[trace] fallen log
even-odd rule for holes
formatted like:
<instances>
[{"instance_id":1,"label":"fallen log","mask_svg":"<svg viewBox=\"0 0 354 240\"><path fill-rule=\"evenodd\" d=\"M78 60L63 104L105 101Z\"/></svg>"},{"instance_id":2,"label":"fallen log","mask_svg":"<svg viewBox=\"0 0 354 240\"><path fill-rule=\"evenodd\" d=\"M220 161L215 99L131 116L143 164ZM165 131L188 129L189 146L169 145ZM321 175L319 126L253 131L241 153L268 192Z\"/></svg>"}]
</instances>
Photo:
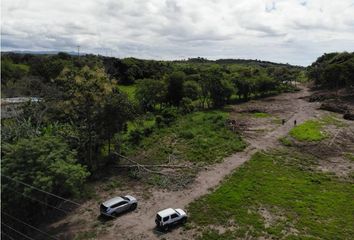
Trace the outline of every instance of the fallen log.
<instances>
[{"instance_id":1,"label":"fallen log","mask_svg":"<svg viewBox=\"0 0 354 240\"><path fill-rule=\"evenodd\" d=\"M149 167L166 168L192 168L192 166L186 165L170 165L166 164L160 165L152 165L148 164L144 165L145 164L140 164L140 166ZM138 165L118 165L115 167L135 167ZM196 167L195 165L194 167Z\"/></svg>"}]
</instances>

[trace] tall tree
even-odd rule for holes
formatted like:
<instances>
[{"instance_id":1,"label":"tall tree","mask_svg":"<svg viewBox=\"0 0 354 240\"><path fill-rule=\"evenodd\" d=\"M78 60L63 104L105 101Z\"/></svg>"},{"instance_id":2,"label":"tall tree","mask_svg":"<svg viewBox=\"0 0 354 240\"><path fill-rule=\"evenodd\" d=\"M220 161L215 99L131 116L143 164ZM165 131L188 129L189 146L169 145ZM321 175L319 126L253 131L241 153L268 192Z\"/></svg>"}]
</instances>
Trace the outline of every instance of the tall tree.
<instances>
[{"instance_id":1,"label":"tall tree","mask_svg":"<svg viewBox=\"0 0 354 240\"><path fill-rule=\"evenodd\" d=\"M110 139L114 133L120 130L127 120L131 118L133 114L133 107L127 99L126 95L118 91L118 87L115 81L109 79L103 69L92 69L85 67L81 69L65 69L55 81L59 94L53 98L47 98L46 100L49 104L52 119L58 120L65 123L70 122L78 129L79 135L79 152L80 159L92 169L97 168L99 151L105 141Z\"/></svg>"},{"instance_id":2,"label":"tall tree","mask_svg":"<svg viewBox=\"0 0 354 240\"><path fill-rule=\"evenodd\" d=\"M156 105L161 105L166 102L167 88L167 87L164 81L161 80L149 79L138 80L137 89L135 95L138 100L141 107L144 111L150 111L154 110Z\"/></svg>"},{"instance_id":3,"label":"tall tree","mask_svg":"<svg viewBox=\"0 0 354 240\"><path fill-rule=\"evenodd\" d=\"M186 81L183 86L184 96L192 100L197 100L201 93L201 87L197 82L193 81Z\"/></svg>"},{"instance_id":4,"label":"tall tree","mask_svg":"<svg viewBox=\"0 0 354 240\"><path fill-rule=\"evenodd\" d=\"M210 97L213 103L214 107L220 107L225 105L229 100L234 91L234 88L232 84L224 75L221 68L218 66L214 66L206 72L204 76L205 78L204 80L208 82L207 86L210 94Z\"/></svg>"},{"instance_id":5,"label":"tall tree","mask_svg":"<svg viewBox=\"0 0 354 240\"><path fill-rule=\"evenodd\" d=\"M184 72L179 71L177 72L173 72L168 78L168 99L171 105L178 106L180 102L183 97L183 84L185 79L185 75Z\"/></svg>"}]
</instances>

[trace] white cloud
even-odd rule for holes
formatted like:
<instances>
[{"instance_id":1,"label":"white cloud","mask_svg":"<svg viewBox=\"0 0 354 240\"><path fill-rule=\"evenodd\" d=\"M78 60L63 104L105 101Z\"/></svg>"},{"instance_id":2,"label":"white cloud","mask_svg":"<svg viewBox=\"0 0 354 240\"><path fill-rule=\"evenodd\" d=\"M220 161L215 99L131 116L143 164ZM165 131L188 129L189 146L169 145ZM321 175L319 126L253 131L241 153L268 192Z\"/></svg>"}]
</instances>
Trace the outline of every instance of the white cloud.
<instances>
[{"instance_id":1,"label":"white cloud","mask_svg":"<svg viewBox=\"0 0 354 240\"><path fill-rule=\"evenodd\" d=\"M354 0L333 1L329 0L167 0L85 0L78 1L65 0L2 0L2 50L74 50L78 44L84 52L105 54L110 53L118 57L133 56L143 58L173 59L200 56L211 58L252 58L306 65L313 61L324 52L335 51L354 51Z\"/></svg>"}]
</instances>

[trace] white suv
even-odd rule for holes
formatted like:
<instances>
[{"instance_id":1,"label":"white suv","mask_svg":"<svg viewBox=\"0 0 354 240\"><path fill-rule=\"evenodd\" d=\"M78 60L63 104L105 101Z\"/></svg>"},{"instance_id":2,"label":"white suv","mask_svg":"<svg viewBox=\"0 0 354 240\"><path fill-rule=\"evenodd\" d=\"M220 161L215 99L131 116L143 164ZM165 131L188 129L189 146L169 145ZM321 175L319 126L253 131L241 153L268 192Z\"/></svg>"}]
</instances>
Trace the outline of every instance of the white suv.
<instances>
[{"instance_id":1,"label":"white suv","mask_svg":"<svg viewBox=\"0 0 354 240\"><path fill-rule=\"evenodd\" d=\"M100 205L100 211L102 215L109 216L115 216L120 213L127 211L132 211L136 209L137 207L137 199L129 195L125 195L127 196L116 197L111 199L104 202Z\"/></svg>"},{"instance_id":2,"label":"white suv","mask_svg":"<svg viewBox=\"0 0 354 240\"><path fill-rule=\"evenodd\" d=\"M181 209L175 209L169 208L158 212L156 216L155 222L158 228L160 228L166 231L170 228L169 227L179 223L185 223L187 220L187 214Z\"/></svg>"}]
</instances>

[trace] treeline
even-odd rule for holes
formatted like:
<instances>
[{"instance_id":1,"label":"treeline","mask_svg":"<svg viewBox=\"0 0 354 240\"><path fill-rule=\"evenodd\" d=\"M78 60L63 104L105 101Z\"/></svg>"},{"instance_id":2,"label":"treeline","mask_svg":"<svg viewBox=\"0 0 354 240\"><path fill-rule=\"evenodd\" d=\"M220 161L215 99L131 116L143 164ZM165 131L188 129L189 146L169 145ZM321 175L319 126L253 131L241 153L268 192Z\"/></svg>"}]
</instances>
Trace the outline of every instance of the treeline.
<instances>
[{"instance_id":1,"label":"treeline","mask_svg":"<svg viewBox=\"0 0 354 240\"><path fill-rule=\"evenodd\" d=\"M279 64L256 60L224 59L213 61L202 58L192 59L185 61L166 61L144 60L133 58L128 58L122 59L92 55L85 55L80 57L74 56L64 53L59 53L55 55L41 55L10 53L2 53L1 71L2 73L2 95L6 97L23 96L42 96L46 94L45 86L52 80L56 78L65 67L78 67L89 66L90 68L96 66L104 69L110 79L116 79L120 84L129 85L135 83L136 80L145 79L161 79L175 71L183 71L186 75L199 74L203 71L216 66L220 67L224 74L238 73L240 68L251 69L256 75L260 71L273 78L279 80L277 74L286 75L294 81L298 78L297 74L303 72L302 68L285 64ZM284 81L287 77L281 76Z\"/></svg>"},{"instance_id":2,"label":"treeline","mask_svg":"<svg viewBox=\"0 0 354 240\"><path fill-rule=\"evenodd\" d=\"M153 114L159 127L170 124L179 115L206 108L219 108L233 101L245 101L252 97L260 97L268 94L294 90L294 82L303 75L303 69L289 66L266 66L230 64L177 62L165 61L141 60L132 58L120 59L89 55L77 57L62 53L55 55L7 54L2 56L2 94L7 97L20 96L32 96L39 97L39 102L27 102L18 118L2 120L2 209L12 215L27 221L34 221L47 213L51 208L59 206L58 199L34 189L36 188L65 197L80 197L84 192L83 187L88 177L95 178L107 164L115 163L117 159L113 152L120 151L121 140L118 136L126 131L128 122L148 113ZM135 86L134 102L119 89L121 84Z\"/></svg>"},{"instance_id":3,"label":"treeline","mask_svg":"<svg viewBox=\"0 0 354 240\"><path fill-rule=\"evenodd\" d=\"M241 66L234 70L215 64L211 64L206 66L197 67L186 65L179 65L175 66L175 71L161 79L144 79L137 81L137 89L136 96L143 110L148 111L152 111L157 108L161 108L165 106L175 106L184 108L187 112L195 108L201 109L215 107L221 107L229 103L233 100L247 100L251 97L263 96L272 93L280 92L294 89L292 82L295 81L300 73L299 71L292 71L286 68L258 68L245 66Z\"/></svg>"},{"instance_id":4,"label":"treeline","mask_svg":"<svg viewBox=\"0 0 354 240\"><path fill-rule=\"evenodd\" d=\"M205 58L199 57L195 58L190 58L186 60L177 60L173 62L180 62L199 63L208 63L227 64L238 64L255 65L265 67L272 67L276 66L280 67L299 68L303 68L300 66L296 66L288 64L281 63L277 63L268 61L249 59L224 59L210 60Z\"/></svg>"},{"instance_id":5,"label":"treeline","mask_svg":"<svg viewBox=\"0 0 354 240\"><path fill-rule=\"evenodd\" d=\"M354 53L343 52L341 53L331 53L325 54L320 57L307 69L308 77L313 80L316 85L320 87L331 89L335 88L336 89L342 88L353 89L354 87Z\"/></svg>"}]
</instances>

